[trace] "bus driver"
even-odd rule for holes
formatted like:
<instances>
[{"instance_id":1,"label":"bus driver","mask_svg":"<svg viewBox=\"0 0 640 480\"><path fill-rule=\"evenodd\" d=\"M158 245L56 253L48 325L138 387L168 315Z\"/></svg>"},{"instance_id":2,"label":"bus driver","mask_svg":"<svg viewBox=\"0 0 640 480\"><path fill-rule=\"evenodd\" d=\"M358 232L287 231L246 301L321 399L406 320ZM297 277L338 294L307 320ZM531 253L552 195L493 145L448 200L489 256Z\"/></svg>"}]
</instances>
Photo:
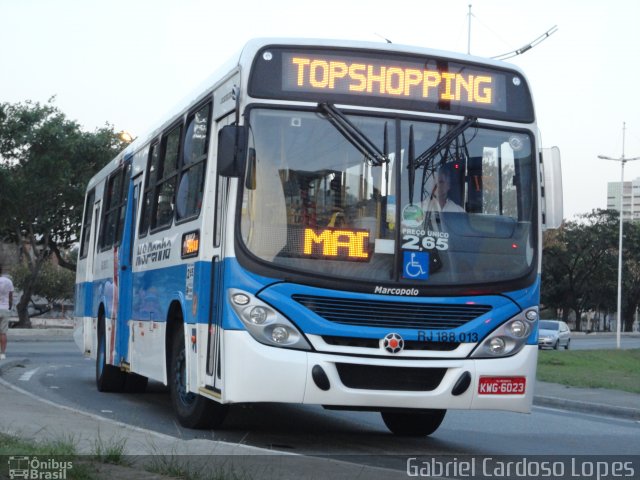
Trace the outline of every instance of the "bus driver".
<instances>
[{"instance_id":1,"label":"bus driver","mask_svg":"<svg viewBox=\"0 0 640 480\"><path fill-rule=\"evenodd\" d=\"M451 187L451 170L445 166L441 166L437 172L436 177L436 183L426 209L429 212L441 212L464 213L464 209L459 205L449 198L449 194Z\"/></svg>"}]
</instances>

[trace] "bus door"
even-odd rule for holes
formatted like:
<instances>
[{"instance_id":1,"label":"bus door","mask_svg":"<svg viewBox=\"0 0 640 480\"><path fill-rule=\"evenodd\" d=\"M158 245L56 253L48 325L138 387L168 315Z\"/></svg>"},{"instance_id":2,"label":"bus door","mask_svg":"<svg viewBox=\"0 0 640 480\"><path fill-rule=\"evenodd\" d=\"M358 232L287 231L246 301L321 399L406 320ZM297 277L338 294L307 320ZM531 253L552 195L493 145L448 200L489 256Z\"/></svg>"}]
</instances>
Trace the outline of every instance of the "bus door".
<instances>
[{"instance_id":1,"label":"bus door","mask_svg":"<svg viewBox=\"0 0 640 480\"><path fill-rule=\"evenodd\" d=\"M119 352L120 362L130 362L129 342L131 333L130 321L132 317L133 297L132 293L133 277L133 243L142 175L140 174L131 180L126 187L128 191L124 217L122 238L118 252L118 260L117 265L119 266L118 297L119 301L117 318L118 324L117 352Z\"/></svg>"},{"instance_id":2,"label":"bus door","mask_svg":"<svg viewBox=\"0 0 640 480\"><path fill-rule=\"evenodd\" d=\"M213 229L213 240L214 254L212 259L211 276L211 298L208 331L209 331L206 373L210 383L216 392L220 394L222 381L221 374L221 343L222 301L224 289L223 280L223 242L225 230L228 196L229 180L216 174L214 178L216 182L215 195L215 215ZM233 115L228 115L225 119L221 119L217 125L218 129L233 122ZM215 133L217 139L218 132Z\"/></svg>"}]
</instances>

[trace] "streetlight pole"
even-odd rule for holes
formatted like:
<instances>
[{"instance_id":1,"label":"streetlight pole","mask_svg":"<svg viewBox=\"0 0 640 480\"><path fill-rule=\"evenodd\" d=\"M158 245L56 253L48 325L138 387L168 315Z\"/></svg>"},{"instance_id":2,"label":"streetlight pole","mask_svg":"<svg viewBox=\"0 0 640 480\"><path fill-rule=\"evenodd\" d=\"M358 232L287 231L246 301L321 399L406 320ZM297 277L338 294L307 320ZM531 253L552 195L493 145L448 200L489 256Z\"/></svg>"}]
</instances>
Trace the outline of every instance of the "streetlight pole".
<instances>
[{"instance_id":1,"label":"streetlight pole","mask_svg":"<svg viewBox=\"0 0 640 480\"><path fill-rule=\"evenodd\" d=\"M627 162L631 161L640 160L640 157L625 158L625 137L626 123L623 121L622 154L620 158L614 158L602 155L598 155L599 159L618 161L621 163L620 201L619 234L618 276L617 303L617 322L616 343L617 349L621 349L621 335L622 313L622 275L623 255L622 251L623 245L623 208L624 186L624 167Z\"/></svg>"}]
</instances>

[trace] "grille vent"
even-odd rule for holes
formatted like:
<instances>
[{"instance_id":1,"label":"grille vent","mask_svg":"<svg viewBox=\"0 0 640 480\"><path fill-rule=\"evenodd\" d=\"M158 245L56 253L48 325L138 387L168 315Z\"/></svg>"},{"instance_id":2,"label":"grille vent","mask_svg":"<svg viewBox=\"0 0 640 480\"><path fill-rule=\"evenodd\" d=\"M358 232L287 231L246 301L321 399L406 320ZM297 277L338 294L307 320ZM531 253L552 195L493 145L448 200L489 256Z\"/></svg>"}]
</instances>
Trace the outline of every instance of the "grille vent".
<instances>
[{"instance_id":1,"label":"grille vent","mask_svg":"<svg viewBox=\"0 0 640 480\"><path fill-rule=\"evenodd\" d=\"M379 327L397 329L451 330L461 326L490 311L492 307L488 305L466 304L447 304L401 303L395 302L332 298L298 294L294 294L292 298L321 317L332 322L345 325Z\"/></svg>"}]
</instances>

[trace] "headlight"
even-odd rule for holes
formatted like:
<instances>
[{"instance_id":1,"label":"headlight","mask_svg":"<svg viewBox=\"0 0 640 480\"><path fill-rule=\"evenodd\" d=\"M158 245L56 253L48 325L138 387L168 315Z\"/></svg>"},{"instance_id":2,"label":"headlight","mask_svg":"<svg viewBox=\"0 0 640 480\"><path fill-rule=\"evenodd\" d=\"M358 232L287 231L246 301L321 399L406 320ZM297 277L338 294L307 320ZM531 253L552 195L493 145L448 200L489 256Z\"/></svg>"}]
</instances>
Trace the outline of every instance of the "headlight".
<instances>
[{"instance_id":1,"label":"headlight","mask_svg":"<svg viewBox=\"0 0 640 480\"><path fill-rule=\"evenodd\" d=\"M495 358L515 354L523 348L532 332L534 331L538 316L537 308L531 308L524 312L520 313L495 330L478 345L471 355L472 358Z\"/></svg>"},{"instance_id":2,"label":"headlight","mask_svg":"<svg viewBox=\"0 0 640 480\"><path fill-rule=\"evenodd\" d=\"M311 350L310 345L299 331L287 318L267 304L263 302L253 295L237 289L229 289L228 293L231 306L253 338L261 343L273 346L284 347L306 350Z\"/></svg>"}]
</instances>

